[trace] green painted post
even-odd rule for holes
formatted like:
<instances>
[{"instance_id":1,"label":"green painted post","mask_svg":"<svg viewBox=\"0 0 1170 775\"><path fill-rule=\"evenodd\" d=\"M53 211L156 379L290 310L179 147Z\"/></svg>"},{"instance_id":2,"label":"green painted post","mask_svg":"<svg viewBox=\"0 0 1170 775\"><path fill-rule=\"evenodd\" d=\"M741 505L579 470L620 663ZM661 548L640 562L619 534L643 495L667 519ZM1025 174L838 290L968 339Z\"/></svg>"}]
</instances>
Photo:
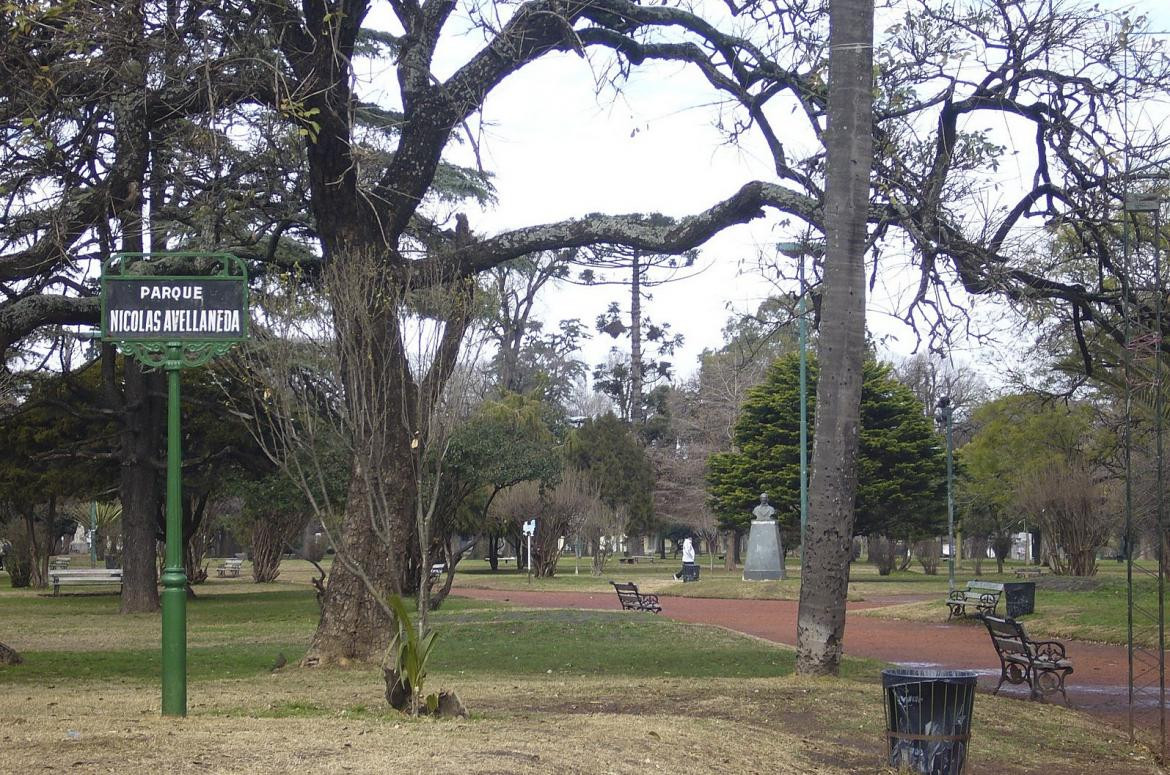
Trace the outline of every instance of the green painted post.
<instances>
[{"instance_id":1,"label":"green painted post","mask_svg":"<svg viewBox=\"0 0 1170 775\"><path fill-rule=\"evenodd\" d=\"M166 367L168 387L167 467L165 568L162 577L162 713L167 716L185 716L187 712L186 683L186 577L182 559L183 542L181 488L180 387L180 371L182 360L181 345L172 343L167 345Z\"/></svg>"},{"instance_id":2,"label":"green painted post","mask_svg":"<svg viewBox=\"0 0 1170 775\"><path fill-rule=\"evenodd\" d=\"M955 591L955 563L958 549L955 544L954 519L952 427L953 409L949 397L942 397L938 403L942 418L945 423L946 447L947 497L948 534L949 556L949 570L948 577L949 591Z\"/></svg>"},{"instance_id":3,"label":"green painted post","mask_svg":"<svg viewBox=\"0 0 1170 775\"><path fill-rule=\"evenodd\" d=\"M798 322L800 361L799 383L800 419L800 520L801 570L802 576L804 569L806 536L809 510L808 497L809 473L808 442L807 327L807 295L805 283L805 259L807 255L823 256L823 245L803 240L799 242L781 242L776 246L780 253L790 258L799 259L798 268L799 299L797 316Z\"/></svg>"}]
</instances>

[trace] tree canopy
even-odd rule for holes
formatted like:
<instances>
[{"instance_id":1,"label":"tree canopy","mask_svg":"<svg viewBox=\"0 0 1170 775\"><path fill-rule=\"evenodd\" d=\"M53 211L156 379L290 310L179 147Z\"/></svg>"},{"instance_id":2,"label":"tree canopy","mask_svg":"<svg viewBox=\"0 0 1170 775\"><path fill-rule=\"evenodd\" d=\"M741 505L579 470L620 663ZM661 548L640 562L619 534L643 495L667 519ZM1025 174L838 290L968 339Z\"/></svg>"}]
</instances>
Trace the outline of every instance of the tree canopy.
<instances>
[{"instance_id":1,"label":"tree canopy","mask_svg":"<svg viewBox=\"0 0 1170 775\"><path fill-rule=\"evenodd\" d=\"M918 537L937 531L945 521L945 452L942 441L913 392L894 377L890 366L868 359L863 374L858 489L855 511L855 533ZM799 355L794 353L778 358L769 368L762 383L749 390L734 432L735 451L712 454L709 460L708 488L715 508L725 528L745 530L761 492L766 492L777 511L776 518L790 532L799 528ZM819 370L816 357L810 355L808 375L810 399L815 395ZM815 427L815 410L810 400L809 423Z\"/></svg>"},{"instance_id":2,"label":"tree canopy","mask_svg":"<svg viewBox=\"0 0 1170 775\"><path fill-rule=\"evenodd\" d=\"M567 451L567 460L574 466L585 471L598 488L601 501L611 510L625 509L628 516L625 531L631 535L649 533L655 528L652 495L654 483L653 468L645 450L631 428L611 412L599 418L589 418L570 435Z\"/></svg>"}]
</instances>

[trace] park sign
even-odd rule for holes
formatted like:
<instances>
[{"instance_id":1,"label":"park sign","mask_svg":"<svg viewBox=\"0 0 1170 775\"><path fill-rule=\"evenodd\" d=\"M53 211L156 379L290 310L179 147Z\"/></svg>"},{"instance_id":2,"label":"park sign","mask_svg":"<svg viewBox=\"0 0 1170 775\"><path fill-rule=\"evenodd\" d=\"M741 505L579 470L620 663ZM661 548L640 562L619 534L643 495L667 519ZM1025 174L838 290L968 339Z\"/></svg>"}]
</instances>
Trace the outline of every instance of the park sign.
<instances>
[{"instance_id":1,"label":"park sign","mask_svg":"<svg viewBox=\"0 0 1170 775\"><path fill-rule=\"evenodd\" d=\"M149 365L162 367L167 345L179 346L184 366L198 365L210 358L224 353L233 344L248 337L248 291L246 270L242 261L233 255L217 253L157 253L153 254L117 254L104 264L101 282L101 338ZM140 274L127 271L128 267L147 267L164 261L169 265L179 262L208 268L209 272L201 275Z\"/></svg>"},{"instance_id":2,"label":"park sign","mask_svg":"<svg viewBox=\"0 0 1170 775\"><path fill-rule=\"evenodd\" d=\"M246 266L237 256L225 253L117 253L103 264L101 279L101 339L148 367L164 369L167 377L167 448L165 565L162 575L162 713L170 717L187 715L186 636L186 575L183 562L180 377L181 369L199 366L224 353L248 336L248 294ZM183 275L166 274L173 266L193 267L198 271ZM162 272L148 273L161 267L169 268ZM146 273L128 273L128 267Z\"/></svg>"},{"instance_id":3,"label":"park sign","mask_svg":"<svg viewBox=\"0 0 1170 775\"><path fill-rule=\"evenodd\" d=\"M161 279L141 277L115 277L107 279L104 336L124 340L242 339L245 335L246 311L246 286L234 278Z\"/></svg>"}]
</instances>

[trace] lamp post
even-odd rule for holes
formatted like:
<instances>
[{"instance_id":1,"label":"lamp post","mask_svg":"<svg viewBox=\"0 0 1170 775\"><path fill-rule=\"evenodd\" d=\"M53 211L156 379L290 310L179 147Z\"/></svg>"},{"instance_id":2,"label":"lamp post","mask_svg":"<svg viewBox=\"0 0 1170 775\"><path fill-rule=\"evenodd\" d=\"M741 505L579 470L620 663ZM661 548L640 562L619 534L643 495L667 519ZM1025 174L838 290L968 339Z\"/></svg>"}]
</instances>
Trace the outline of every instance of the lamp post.
<instances>
[{"instance_id":1,"label":"lamp post","mask_svg":"<svg viewBox=\"0 0 1170 775\"><path fill-rule=\"evenodd\" d=\"M955 559L956 551L954 533L953 465L952 428L953 406L951 400L948 396L942 396L937 403L936 421L945 427L946 443L947 493L947 506L949 561L948 582L950 592L955 590Z\"/></svg>"},{"instance_id":2,"label":"lamp post","mask_svg":"<svg viewBox=\"0 0 1170 775\"><path fill-rule=\"evenodd\" d=\"M815 255L823 255L823 246L801 242L782 242L776 247L783 255L799 259L798 270L798 280L800 291L797 311L800 361L799 372L800 436L800 523L801 573L803 577L808 515L808 402L807 375L807 296L805 282L805 256L809 254Z\"/></svg>"},{"instance_id":3,"label":"lamp post","mask_svg":"<svg viewBox=\"0 0 1170 775\"><path fill-rule=\"evenodd\" d=\"M1153 221L1153 274L1154 330L1152 359L1154 366L1155 471L1155 515L1157 536L1165 535L1165 514L1163 448L1164 385L1162 360L1165 337L1163 329L1163 293L1161 255L1161 211L1164 201L1159 195L1151 193L1126 194L1124 202L1126 264L1129 265L1129 225L1131 216L1145 215ZM1135 668L1134 615L1141 607L1134 604L1132 545L1133 527L1129 472L1129 419L1127 410L1127 475L1125 541L1127 560L1127 640L1129 696L1129 739L1134 740L1135 688ZM1157 542L1157 610L1156 617L1157 639L1159 737L1161 754L1165 758L1167 747L1167 724L1165 594L1166 559L1163 540ZM1150 613L1143 612L1141 617L1149 623Z\"/></svg>"}]
</instances>

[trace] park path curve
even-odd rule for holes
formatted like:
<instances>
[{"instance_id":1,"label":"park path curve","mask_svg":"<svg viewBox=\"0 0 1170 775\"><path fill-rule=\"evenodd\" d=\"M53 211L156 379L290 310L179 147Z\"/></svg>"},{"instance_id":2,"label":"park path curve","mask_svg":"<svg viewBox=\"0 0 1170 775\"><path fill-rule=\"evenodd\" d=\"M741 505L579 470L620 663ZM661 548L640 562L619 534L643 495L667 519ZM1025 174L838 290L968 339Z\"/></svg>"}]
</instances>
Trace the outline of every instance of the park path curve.
<instances>
[{"instance_id":1,"label":"park path curve","mask_svg":"<svg viewBox=\"0 0 1170 775\"><path fill-rule=\"evenodd\" d=\"M860 610L923 599L919 596L900 596L849 603L844 645L846 655L875 659L908 667L978 670L981 688L993 689L999 678L999 664L985 628L975 620L935 624L858 615ZM674 597L662 597L663 615L679 621L717 625L764 639L795 646L798 602L783 600L748 600ZM1065 640L1076 669L1067 682L1070 704L1075 707L1124 726L1128 709L1126 647ZM451 593L475 599L505 601L530 607L605 609L620 609L615 594L597 593L478 589L458 587ZM1136 719L1142 726L1156 724L1157 701L1155 697L1139 705L1145 718ZM1005 685L1000 694L1026 697L1026 689Z\"/></svg>"}]
</instances>

